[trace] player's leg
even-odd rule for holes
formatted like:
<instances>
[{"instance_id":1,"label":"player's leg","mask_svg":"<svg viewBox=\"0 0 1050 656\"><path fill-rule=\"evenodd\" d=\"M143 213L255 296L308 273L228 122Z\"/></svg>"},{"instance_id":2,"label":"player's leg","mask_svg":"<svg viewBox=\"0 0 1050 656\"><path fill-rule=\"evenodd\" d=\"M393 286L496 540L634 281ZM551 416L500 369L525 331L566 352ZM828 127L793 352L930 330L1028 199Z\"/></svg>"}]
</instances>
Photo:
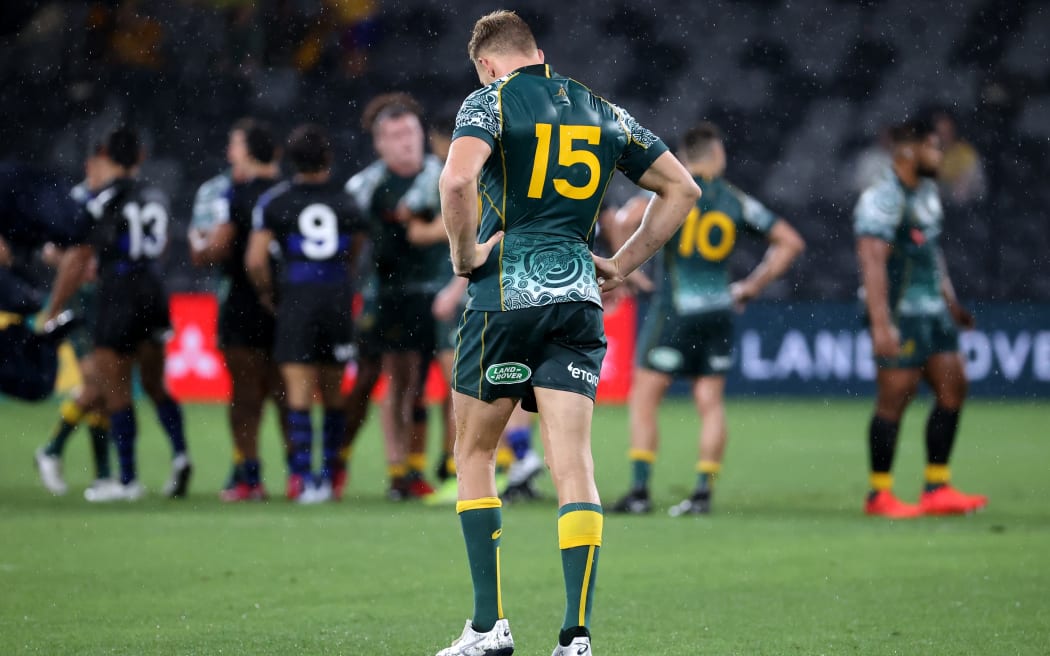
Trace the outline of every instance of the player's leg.
<instances>
[{"instance_id":1,"label":"player's leg","mask_svg":"<svg viewBox=\"0 0 1050 656\"><path fill-rule=\"evenodd\" d=\"M425 395L425 388L434 354L432 349L421 349L419 353L419 361L416 384L412 391L410 415L411 423L407 448L406 465L409 494L414 497L423 498L434 493L434 488L425 480L425 471L427 463L428 410Z\"/></svg>"},{"instance_id":2,"label":"player's leg","mask_svg":"<svg viewBox=\"0 0 1050 656\"><path fill-rule=\"evenodd\" d=\"M92 459L95 469L95 481L92 485L107 485L112 484L109 452L110 448L109 431L109 420L92 352L80 360L83 382L75 402L86 411L84 418L88 426L91 440Z\"/></svg>"},{"instance_id":3,"label":"player's leg","mask_svg":"<svg viewBox=\"0 0 1050 656\"><path fill-rule=\"evenodd\" d=\"M559 509L558 532L566 594L566 608L558 643L565 647L578 637L589 637L589 627L603 527L603 516L598 493L594 480L594 465L590 447L593 400L578 393L551 389L535 388L546 457L558 498Z\"/></svg>"},{"instance_id":4,"label":"player's leg","mask_svg":"<svg viewBox=\"0 0 1050 656\"><path fill-rule=\"evenodd\" d=\"M164 494L172 498L182 498L186 495L192 472L192 465L189 458L185 436L183 415L181 407L169 394L164 383L164 346L156 339L148 339L139 343L136 354L143 389L152 402L159 422L168 436L172 451L172 465L170 478L163 488Z\"/></svg>"},{"instance_id":5,"label":"player's leg","mask_svg":"<svg viewBox=\"0 0 1050 656\"><path fill-rule=\"evenodd\" d=\"M894 496L892 468L896 450L900 422L908 405L916 393L921 377L921 370L917 368L879 365L876 376L877 393L874 413L869 424L868 439L870 470L870 488L865 507L866 514L886 516L892 518L905 518L917 516L919 512L917 507L902 502Z\"/></svg>"},{"instance_id":6,"label":"player's leg","mask_svg":"<svg viewBox=\"0 0 1050 656\"><path fill-rule=\"evenodd\" d=\"M322 427L322 464L320 478L315 485L304 491L299 501L305 504L328 502L334 498L334 488L339 470L339 449L346 432L345 400L341 391L344 369L343 365L328 363L316 367L318 384L324 411Z\"/></svg>"},{"instance_id":7,"label":"player's leg","mask_svg":"<svg viewBox=\"0 0 1050 656\"><path fill-rule=\"evenodd\" d=\"M927 361L923 374L934 394L934 405L926 423L926 439L927 461L925 472L925 487L919 504L923 512L931 514L962 514L981 509L987 505L987 497L980 495L969 495L961 493L952 486L949 464L956 437L960 415L968 389L964 364L958 351L933 354Z\"/></svg>"},{"instance_id":8,"label":"player's leg","mask_svg":"<svg viewBox=\"0 0 1050 656\"><path fill-rule=\"evenodd\" d=\"M631 487L627 493L610 507L611 512L640 514L651 512L651 503L649 490L652 468L659 446L658 416L660 403L673 380L672 375L637 366L634 371L628 403L630 434Z\"/></svg>"},{"instance_id":9,"label":"player's leg","mask_svg":"<svg viewBox=\"0 0 1050 656\"><path fill-rule=\"evenodd\" d=\"M406 463L409 438L412 424L411 417L419 375L419 352L391 350L383 354L383 370L388 376L387 392L381 410L382 422L390 482L388 496L393 500L401 500L409 498Z\"/></svg>"},{"instance_id":10,"label":"player's leg","mask_svg":"<svg viewBox=\"0 0 1050 656\"><path fill-rule=\"evenodd\" d=\"M287 494L289 500L299 500L307 486L311 488L312 476L312 450L313 436L310 413L313 400L313 394L318 382L317 367L309 364L290 362L284 362L280 367L287 397L290 452L289 463L290 473Z\"/></svg>"},{"instance_id":11,"label":"player's leg","mask_svg":"<svg viewBox=\"0 0 1050 656\"><path fill-rule=\"evenodd\" d=\"M519 397L526 392L531 370L526 364L531 361L531 340L542 340L536 334L534 322L522 322L536 314L529 310L503 313L467 310L462 317L451 383L456 424L455 461L459 486L457 509L466 546L474 596L474 612L460 636L450 648L440 651L437 656L463 656L467 654L510 654L514 646L508 622L504 617L501 595L499 559L502 530L501 503L495 479L496 451L501 435ZM466 644L471 650L461 649Z\"/></svg>"},{"instance_id":12,"label":"player's leg","mask_svg":"<svg viewBox=\"0 0 1050 656\"><path fill-rule=\"evenodd\" d=\"M474 610L470 628L479 633L489 633L504 618L500 585L499 554L502 529L501 506L495 482L495 452L504 427L515 405L515 399L501 398L489 402L458 392L453 392L457 434L454 454L459 485L457 509L466 546L474 594Z\"/></svg>"},{"instance_id":13,"label":"player's leg","mask_svg":"<svg viewBox=\"0 0 1050 656\"><path fill-rule=\"evenodd\" d=\"M672 509L672 515L695 514L709 514L713 489L721 469L727 438L727 431L724 404L725 377L720 375L700 376L694 381L693 388L694 401L701 420L696 485L690 497Z\"/></svg>"},{"instance_id":14,"label":"player's leg","mask_svg":"<svg viewBox=\"0 0 1050 656\"><path fill-rule=\"evenodd\" d=\"M504 433L503 440L508 448L512 451L514 459L507 471L507 483L502 495L505 501L535 500L539 496L533 485L534 478L543 471L545 464L543 459L532 446L532 414L519 407L512 414Z\"/></svg>"},{"instance_id":15,"label":"player's leg","mask_svg":"<svg viewBox=\"0 0 1050 656\"><path fill-rule=\"evenodd\" d=\"M436 468L435 474L440 483L435 493L425 498L425 502L429 505L442 505L455 503L458 496L458 487L454 457L455 433L455 420L451 390L441 406L443 422L443 443L441 459ZM443 349L437 353L436 359L446 384L451 385L455 353L453 349Z\"/></svg>"},{"instance_id":16,"label":"player's leg","mask_svg":"<svg viewBox=\"0 0 1050 656\"><path fill-rule=\"evenodd\" d=\"M358 347L357 371L354 383L345 401L346 423L346 431L340 449L343 471L349 471L349 464L356 440L367 419L371 396L382 370L381 356L366 349L360 341Z\"/></svg>"},{"instance_id":17,"label":"player's leg","mask_svg":"<svg viewBox=\"0 0 1050 656\"><path fill-rule=\"evenodd\" d=\"M238 469L238 480L234 486L221 492L220 497L225 501L259 500L264 497L261 485L261 467L258 451L258 436L267 388L269 362L265 352L261 350L238 345L231 345L222 351L231 377L232 391L228 412L234 455L234 462Z\"/></svg>"},{"instance_id":18,"label":"player's leg","mask_svg":"<svg viewBox=\"0 0 1050 656\"><path fill-rule=\"evenodd\" d=\"M85 494L87 500L95 502L122 500L136 500L144 496L144 490L137 478L136 448L137 426L132 397L132 370L134 359L130 353L121 353L111 347L102 347L95 350L94 360L100 387L104 391L105 409L110 419L111 435L117 454L120 473L120 485L101 490L99 494Z\"/></svg>"}]
</instances>

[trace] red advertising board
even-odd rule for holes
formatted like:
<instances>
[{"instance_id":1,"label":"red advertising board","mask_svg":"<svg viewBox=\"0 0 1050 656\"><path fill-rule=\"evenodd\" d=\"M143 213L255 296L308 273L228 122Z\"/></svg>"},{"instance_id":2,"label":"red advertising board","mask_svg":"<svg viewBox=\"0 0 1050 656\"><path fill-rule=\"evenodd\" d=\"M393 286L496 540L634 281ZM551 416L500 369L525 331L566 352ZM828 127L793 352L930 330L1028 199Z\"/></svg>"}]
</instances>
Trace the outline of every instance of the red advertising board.
<instances>
[{"instance_id":1,"label":"red advertising board","mask_svg":"<svg viewBox=\"0 0 1050 656\"><path fill-rule=\"evenodd\" d=\"M226 402L230 394L230 379L217 343L218 304L213 294L176 294L170 298L170 311L174 334L167 347L166 379L169 390L179 401L199 401ZM630 387L632 364L635 343L636 309L632 298L606 308L605 325L608 341L608 351L602 368L598 391L598 402L622 403L626 400ZM430 368L426 389L428 402L442 401L448 391L436 364ZM353 365L347 368L346 390L352 383L355 369ZM380 399L386 386L382 379L376 389L376 399Z\"/></svg>"}]
</instances>

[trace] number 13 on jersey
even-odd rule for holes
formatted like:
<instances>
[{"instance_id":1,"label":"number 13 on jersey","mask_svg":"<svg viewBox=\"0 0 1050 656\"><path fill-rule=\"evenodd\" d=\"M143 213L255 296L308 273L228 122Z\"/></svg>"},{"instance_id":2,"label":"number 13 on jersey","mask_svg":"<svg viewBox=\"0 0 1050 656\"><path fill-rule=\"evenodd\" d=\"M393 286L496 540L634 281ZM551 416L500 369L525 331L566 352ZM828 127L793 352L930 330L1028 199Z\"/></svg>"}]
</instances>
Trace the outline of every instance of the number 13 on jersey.
<instances>
[{"instance_id":1,"label":"number 13 on jersey","mask_svg":"<svg viewBox=\"0 0 1050 656\"><path fill-rule=\"evenodd\" d=\"M558 136L559 143L557 161L560 167L570 167L580 163L588 168L589 175L586 185L578 186L574 185L565 178L556 178L552 180L554 189L559 195L576 200L585 200L591 198L597 190L601 171L600 163L597 156L589 150L582 148L574 149L574 142L580 141L593 146L599 145L601 130L598 126L570 125L560 125ZM553 126L548 123L536 123L535 130L537 145L527 197L537 199L542 197L546 181L551 149Z\"/></svg>"}]
</instances>

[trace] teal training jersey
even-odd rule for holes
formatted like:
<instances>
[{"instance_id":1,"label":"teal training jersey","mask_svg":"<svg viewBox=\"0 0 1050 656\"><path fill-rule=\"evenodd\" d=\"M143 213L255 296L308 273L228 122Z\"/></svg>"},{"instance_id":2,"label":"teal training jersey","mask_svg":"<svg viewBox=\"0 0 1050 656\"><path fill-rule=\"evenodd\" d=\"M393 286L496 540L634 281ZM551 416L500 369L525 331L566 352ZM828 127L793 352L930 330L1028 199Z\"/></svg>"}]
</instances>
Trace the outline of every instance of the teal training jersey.
<instances>
[{"instance_id":1,"label":"teal training jersey","mask_svg":"<svg viewBox=\"0 0 1050 656\"><path fill-rule=\"evenodd\" d=\"M614 171L619 169L635 182L667 148L662 141L619 107L599 97L581 83L554 73L548 65L540 64L520 68L468 96L458 114L453 139L469 136L485 140L493 149L480 174L481 221L478 240L483 242L500 230L506 231L501 246L494 249L488 261L473 273L468 290L468 307L475 310L503 311L568 302L590 302L601 306L600 294L590 253L600 206Z\"/></svg>"},{"instance_id":2,"label":"teal training jersey","mask_svg":"<svg viewBox=\"0 0 1050 656\"><path fill-rule=\"evenodd\" d=\"M888 261L889 299L890 310L896 316L926 316L939 314L947 308L941 290L941 273L938 261L938 239L942 229L943 211L936 182L923 179L914 190L907 189L895 175L889 175L862 192L854 213L854 230L858 238L868 236L883 240L893 247Z\"/></svg>"},{"instance_id":3,"label":"teal training jersey","mask_svg":"<svg viewBox=\"0 0 1050 656\"><path fill-rule=\"evenodd\" d=\"M729 288L728 258L734 250L739 232L745 230L765 236L776 222L776 216L758 201L721 178L708 180L696 176L696 181L702 192L701 197L680 228L662 249L662 274L659 299L662 310L680 315L689 315L729 309L733 304Z\"/></svg>"}]
</instances>

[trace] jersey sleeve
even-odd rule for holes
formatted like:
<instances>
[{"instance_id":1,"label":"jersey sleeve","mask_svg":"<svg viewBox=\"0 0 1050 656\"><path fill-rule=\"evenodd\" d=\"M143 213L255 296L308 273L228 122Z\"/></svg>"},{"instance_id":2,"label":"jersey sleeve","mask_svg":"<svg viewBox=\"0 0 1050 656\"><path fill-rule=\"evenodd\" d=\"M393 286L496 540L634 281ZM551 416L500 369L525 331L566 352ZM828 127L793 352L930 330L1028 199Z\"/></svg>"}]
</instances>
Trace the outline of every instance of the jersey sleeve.
<instances>
[{"instance_id":1,"label":"jersey sleeve","mask_svg":"<svg viewBox=\"0 0 1050 656\"><path fill-rule=\"evenodd\" d=\"M892 242L896 231L902 220L904 211L904 197L898 190L885 183L880 183L869 188L863 192L854 210L854 228L855 236L859 238L867 236L878 238L888 242Z\"/></svg>"},{"instance_id":2,"label":"jersey sleeve","mask_svg":"<svg viewBox=\"0 0 1050 656\"><path fill-rule=\"evenodd\" d=\"M741 204L741 217L746 226L764 235L768 233L777 219L776 215L755 198L744 192L733 187L733 192Z\"/></svg>"},{"instance_id":3,"label":"jersey sleeve","mask_svg":"<svg viewBox=\"0 0 1050 656\"><path fill-rule=\"evenodd\" d=\"M628 112L610 102L609 104L627 135L627 143L617 162L617 168L623 172L632 182L637 182L659 156L668 151L666 144L652 132L640 124Z\"/></svg>"},{"instance_id":4,"label":"jersey sleeve","mask_svg":"<svg viewBox=\"0 0 1050 656\"><path fill-rule=\"evenodd\" d=\"M235 210L235 204L238 200L236 186L232 186L227 189L214 200L212 204L212 212L215 225L220 225L228 223L232 220L232 216Z\"/></svg>"},{"instance_id":5,"label":"jersey sleeve","mask_svg":"<svg viewBox=\"0 0 1050 656\"><path fill-rule=\"evenodd\" d=\"M470 94L463 103L457 115L455 127L452 139L456 139L463 136L471 136L481 139L494 148L496 142L500 137L501 126L497 87L493 84Z\"/></svg>"}]
</instances>

